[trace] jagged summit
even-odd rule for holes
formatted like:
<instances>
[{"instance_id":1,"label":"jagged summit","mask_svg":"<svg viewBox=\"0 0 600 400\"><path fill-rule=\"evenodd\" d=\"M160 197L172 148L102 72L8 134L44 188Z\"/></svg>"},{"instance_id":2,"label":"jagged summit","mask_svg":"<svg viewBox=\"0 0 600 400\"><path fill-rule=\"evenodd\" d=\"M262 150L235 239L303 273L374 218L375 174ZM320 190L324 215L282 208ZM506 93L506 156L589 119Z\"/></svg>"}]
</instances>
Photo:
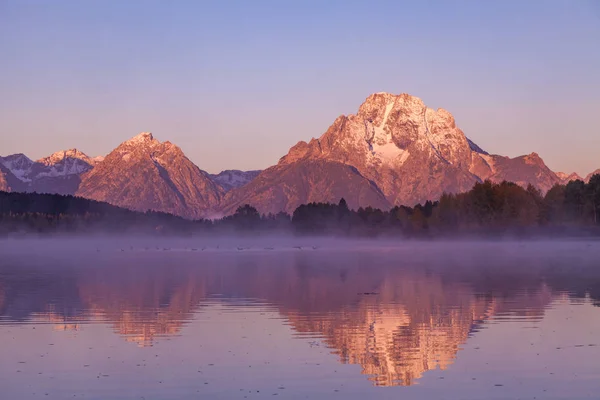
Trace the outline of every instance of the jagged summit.
<instances>
[{"instance_id":1,"label":"jagged summit","mask_svg":"<svg viewBox=\"0 0 600 400\"><path fill-rule=\"evenodd\" d=\"M561 180L561 184L566 184L571 181L579 180L583 181L584 180L581 176L574 172L572 173L556 172L557 177Z\"/></svg>"},{"instance_id":2,"label":"jagged summit","mask_svg":"<svg viewBox=\"0 0 600 400\"><path fill-rule=\"evenodd\" d=\"M149 132L142 132L118 145L117 149L127 149L127 151L140 148L144 149L153 147L162 143L159 140L155 139L153 134Z\"/></svg>"},{"instance_id":3,"label":"jagged summit","mask_svg":"<svg viewBox=\"0 0 600 400\"><path fill-rule=\"evenodd\" d=\"M141 133L121 143L117 148L121 154L123 154L142 151L142 152L159 150L160 151L171 151L183 153L179 147L169 141L162 142L155 138L153 134L149 132L141 132Z\"/></svg>"},{"instance_id":4,"label":"jagged summit","mask_svg":"<svg viewBox=\"0 0 600 400\"><path fill-rule=\"evenodd\" d=\"M46 165L51 165L56 164L60 162L65 159L76 159L81 160L91 165L96 162L86 154L75 148L65 150L61 151L57 151L49 156L37 160L37 162Z\"/></svg>"},{"instance_id":5,"label":"jagged summit","mask_svg":"<svg viewBox=\"0 0 600 400\"><path fill-rule=\"evenodd\" d=\"M429 108L422 99L406 93L398 94L380 92L369 95L354 114L339 116L320 137L298 142L279 162L277 166L266 169L248 185L231 191L226 198L225 210L233 210L244 202L254 204L261 212L293 211L297 205L310 201L339 201L334 197L345 192L344 198L351 199L353 208L379 205L412 205L440 197L443 192L452 193L469 190L474 183L489 179L493 181L511 180L523 185L530 183L546 191L560 179L548 169L536 153L512 159L489 154L466 137L450 112L442 108ZM335 191L328 180L335 174Z\"/></svg>"},{"instance_id":6,"label":"jagged summit","mask_svg":"<svg viewBox=\"0 0 600 400\"><path fill-rule=\"evenodd\" d=\"M441 109L435 110L427 107L420 98L405 93L398 95L387 93L378 93L369 96L360 106L357 113L349 116L340 116L328 130L318 139L314 139L311 144L318 147L313 149L304 148L304 154L300 154L296 151L291 152L289 159L294 160L309 154L316 155L312 150L318 151L322 156L333 155L339 160L360 157L360 163L378 167L382 166L399 167L417 153L426 152L443 163L460 165L469 163L469 145L465 136L456 126L454 118L448 111ZM294 150L303 150L305 142L299 142Z\"/></svg>"},{"instance_id":7,"label":"jagged summit","mask_svg":"<svg viewBox=\"0 0 600 400\"><path fill-rule=\"evenodd\" d=\"M16 154L5 157L0 157L0 162L5 168L9 170L16 180L12 179L11 189L15 191L28 192L70 194L74 193L78 186L80 181L80 175L88 171L93 167L94 161L90 159L87 155L75 149L71 149L57 152L47 157L34 161L22 154Z\"/></svg>"},{"instance_id":8,"label":"jagged summit","mask_svg":"<svg viewBox=\"0 0 600 400\"><path fill-rule=\"evenodd\" d=\"M87 174L83 178L76 194L85 197L140 211L152 210L166 212L190 218L200 218L210 209L218 204L223 193L223 189L211 180L208 174L201 170L188 159L179 147L167 141L159 142L150 132L143 132L120 144Z\"/></svg>"},{"instance_id":9,"label":"jagged summit","mask_svg":"<svg viewBox=\"0 0 600 400\"><path fill-rule=\"evenodd\" d=\"M405 92L397 94L390 92L383 91L379 92L373 93L368 96L363 103L368 103L370 99L374 99L380 97L382 97L388 100L394 100L401 97L418 103L424 104L423 100L419 97L410 94Z\"/></svg>"},{"instance_id":10,"label":"jagged summit","mask_svg":"<svg viewBox=\"0 0 600 400\"><path fill-rule=\"evenodd\" d=\"M150 132L142 132L125 142L126 143L134 144L137 143L145 143L155 141L153 134Z\"/></svg>"}]
</instances>

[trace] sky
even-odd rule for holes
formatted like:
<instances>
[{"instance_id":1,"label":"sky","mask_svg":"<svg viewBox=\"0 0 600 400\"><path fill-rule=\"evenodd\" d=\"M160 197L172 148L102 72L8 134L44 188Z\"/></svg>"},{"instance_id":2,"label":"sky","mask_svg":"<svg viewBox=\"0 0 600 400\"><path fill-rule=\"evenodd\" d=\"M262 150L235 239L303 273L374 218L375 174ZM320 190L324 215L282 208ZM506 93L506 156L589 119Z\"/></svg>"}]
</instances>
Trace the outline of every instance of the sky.
<instances>
[{"instance_id":1,"label":"sky","mask_svg":"<svg viewBox=\"0 0 600 400\"><path fill-rule=\"evenodd\" d=\"M74 146L92 156L107 154L120 143L142 131L152 131L157 139L170 141L180 146L188 157L201 168L212 173L225 169L261 169L274 164L297 142L321 136L338 115L355 113L367 96L374 92L408 93L421 98L429 107L449 110L464 133L488 152L514 157L536 151L552 170L586 174L600 167L600 0L404 1L301 0L245 1L61 0L0 0L0 155L24 153L34 160Z\"/></svg>"}]
</instances>

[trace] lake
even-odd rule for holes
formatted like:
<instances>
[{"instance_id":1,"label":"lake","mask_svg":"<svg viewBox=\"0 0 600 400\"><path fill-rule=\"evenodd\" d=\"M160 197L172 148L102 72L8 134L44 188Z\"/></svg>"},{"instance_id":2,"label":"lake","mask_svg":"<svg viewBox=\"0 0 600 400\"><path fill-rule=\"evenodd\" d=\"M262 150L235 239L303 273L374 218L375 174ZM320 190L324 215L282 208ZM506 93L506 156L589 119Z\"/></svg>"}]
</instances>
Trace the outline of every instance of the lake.
<instances>
[{"instance_id":1,"label":"lake","mask_svg":"<svg viewBox=\"0 0 600 400\"><path fill-rule=\"evenodd\" d=\"M114 239L80 240L7 240L0 242L0 399L258 399L263 398L326 399L598 399L600 391L600 241L464 242L341 241L317 239L261 239L199 240Z\"/></svg>"}]
</instances>

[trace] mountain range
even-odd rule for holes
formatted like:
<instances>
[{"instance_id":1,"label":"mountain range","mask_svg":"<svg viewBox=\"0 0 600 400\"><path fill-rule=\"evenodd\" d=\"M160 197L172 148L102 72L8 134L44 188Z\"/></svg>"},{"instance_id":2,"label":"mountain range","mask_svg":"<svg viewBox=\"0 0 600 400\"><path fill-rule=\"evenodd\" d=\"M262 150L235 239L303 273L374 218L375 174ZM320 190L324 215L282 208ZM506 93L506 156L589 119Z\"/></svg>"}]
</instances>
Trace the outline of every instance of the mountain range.
<instances>
[{"instance_id":1,"label":"mountain range","mask_svg":"<svg viewBox=\"0 0 600 400\"><path fill-rule=\"evenodd\" d=\"M23 154L15 154L0 158L0 189L25 192L32 192L66 194L74 194L81 182L81 176L103 160L103 157L90 158L85 154L75 149L63 150L34 162Z\"/></svg>"},{"instance_id":2,"label":"mountain range","mask_svg":"<svg viewBox=\"0 0 600 400\"><path fill-rule=\"evenodd\" d=\"M478 146L459 129L451 113L441 108L436 110L427 107L421 99L407 94L376 93L368 97L355 114L339 116L319 138L298 142L273 166L261 171L228 170L212 175L202 170L187 158L179 147L167 141L161 143L150 133L144 132L122 143L104 157L91 158L77 149L61 151L34 162L22 153L0 157L0 190L70 194L105 202L139 211L152 210L167 212L189 218L216 217L233 213L240 205L251 204L262 213L292 212L301 204L312 202L337 202L343 196L351 208L372 206L386 210L396 205L412 205L439 198L445 192L461 192L469 190L475 183L488 179L495 182L506 180L524 186L531 184L544 192L556 184L582 178L577 175L551 171L537 153L511 158L489 153Z\"/></svg>"}]
</instances>

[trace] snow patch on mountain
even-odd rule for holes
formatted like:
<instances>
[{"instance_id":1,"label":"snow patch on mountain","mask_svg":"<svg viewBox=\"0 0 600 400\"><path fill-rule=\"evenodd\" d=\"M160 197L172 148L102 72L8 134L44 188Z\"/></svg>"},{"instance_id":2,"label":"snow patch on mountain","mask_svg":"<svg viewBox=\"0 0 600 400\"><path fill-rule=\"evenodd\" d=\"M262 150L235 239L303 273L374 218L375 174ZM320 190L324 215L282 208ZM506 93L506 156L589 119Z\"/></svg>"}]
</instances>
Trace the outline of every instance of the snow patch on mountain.
<instances>
[{"instance_id":1,"label":"snow patch on mountain","mask_svg":"<svg viewBox=\"0 0 600 400\"><path fill-rule=\"evenodd\" d=\"M4 157L0 157L0 162L18 179L23 182L29 182L32 180L29 176L32 166L34 163L33 161L23 154L19 153L20 154L15 154Z\"/></svg>"},{"instance_id":2,"label":"snow patch on mountain","mask_svg":"<svg viewBox=\"0 0 600 400\"><path fill-rule=\"evenodd\" d=\"M490 154L481 148L470 139L467 136L467 141L471 150L477 153L484 154L484 155L488 155Z\"/></svg>"},{"instance_id":3,"label":"snow patch on mountain","mask_svg":"<svg viewBox=\"0 0 600 400\"><path fill-rule=\"evenodd\" d=\"M381 161L386 164L393 164L397 166L400 166L407 160L410 153L397 147L393 142L389 142L383 145L373 144L373 154Z\"/></svg>"},{"instance_id":4,"label":"snow patch on mountain","mask_svg":"<svg viewBox=\"0 0 600 400\"><path fill-rule=\"evenodd\" d=\"M57 152L34 162L23 154L16 154L5 157L0 157L0 162L18 179L23 182L34 186L39 179L46 178L64 177L74 175L79 175L91 169L94 162L84 153L76 149L70 149ZM35 190L33 186L31 190Z\"/></svg>"},{"instance_id":5,"label":"snow patch on mountain","mask_svg":"<svg viewBox=\"0 0 600 400\"><path fill-rule=\"evenodd\" d=\"M427 107L425 107L424 112L424 123L425 133L424 137L428 142L432 149L434 153L439 159L448 164L452 164L452 162L445 158L440 150L440 146L444 143L446 138L442 138L438 135L433 135L429 128L429 123L427 119L427 111L430 109Z\"/></svg>"},{"instance_id":6,"label":"snow patch on mountain","mask_svg":"<svg viewBox=\"0 0 600 400\"><path fill-rule=\"evenodd\" d=\"M250 182L260 174L261 170L242 171L240 170L226 170L216 174L211 174L209 175L212 180L220 186L227 191L238 188L244 186Z\"/></svg>"},{"instance_id":7,"label":"snow patch on mountain","mask_svg":"<svg viewBox=\"0 0 600 400\"><path fill-rule=\"evenodd\" d=\"M371 152L370 162L373 164L384 164L400 166L404 163L410 154L409 152L400 148L394 143L391 129L387 128L388 119L396 101L393 98L388 100L381 123L375 127L372 117L364 120L365 130L365 139ZM384 95L390 96L388 93Z\"/></svg>"},{"instance_id":8,"label":"snow patch on mountain","mask_svg":"<svg viewBox=\"0 0 600 400\"><path fill-rule=\"evenodd\" d=\"M131 138L121 143L114 151L117 154L121 155L123 161L127 162L131 159L133 154L137 152L144 152L151 151L158 146L162 145L166 147L170 146L170 142L161 143L159 140L155 139L151 132L142 132Z\"/></svg>"},{"instance_id":9,"label":"snow patch on mountain","mask_svg":"<svg viewBox=\"0 0 600 400\"><path fill-rule=\"evenodd\" d=\"M390 114L394 106L394 102L392 101L393 102L388 102L388 103L385 110L383 120L380 126L382 130L384 128L388 120Z\"/></svg>"},{"instance_id":10,"label":"snow patch on mountain","mask_svg":"<svg viewBox=\"0 0 600 400\"><path fill-rule=\"evenodd\" d=\"M146 143L156 141L153 136L154 135L150 132L142 132L130 139L123 143L133 144L135 144Z\"/></svg>"},{"instance_id":11,"label":"snow patch on mountain","mask_svg":"<svg viewBox=\"0 0 600 400\"><path fill-rule=\"evenodd\" d=\"M46 168L35 175L35 179L43 177L54 177L80 174L89 170L91 166L83 161L77 160L68 159L60 163Z\"/></svg>"}]
</instances>

